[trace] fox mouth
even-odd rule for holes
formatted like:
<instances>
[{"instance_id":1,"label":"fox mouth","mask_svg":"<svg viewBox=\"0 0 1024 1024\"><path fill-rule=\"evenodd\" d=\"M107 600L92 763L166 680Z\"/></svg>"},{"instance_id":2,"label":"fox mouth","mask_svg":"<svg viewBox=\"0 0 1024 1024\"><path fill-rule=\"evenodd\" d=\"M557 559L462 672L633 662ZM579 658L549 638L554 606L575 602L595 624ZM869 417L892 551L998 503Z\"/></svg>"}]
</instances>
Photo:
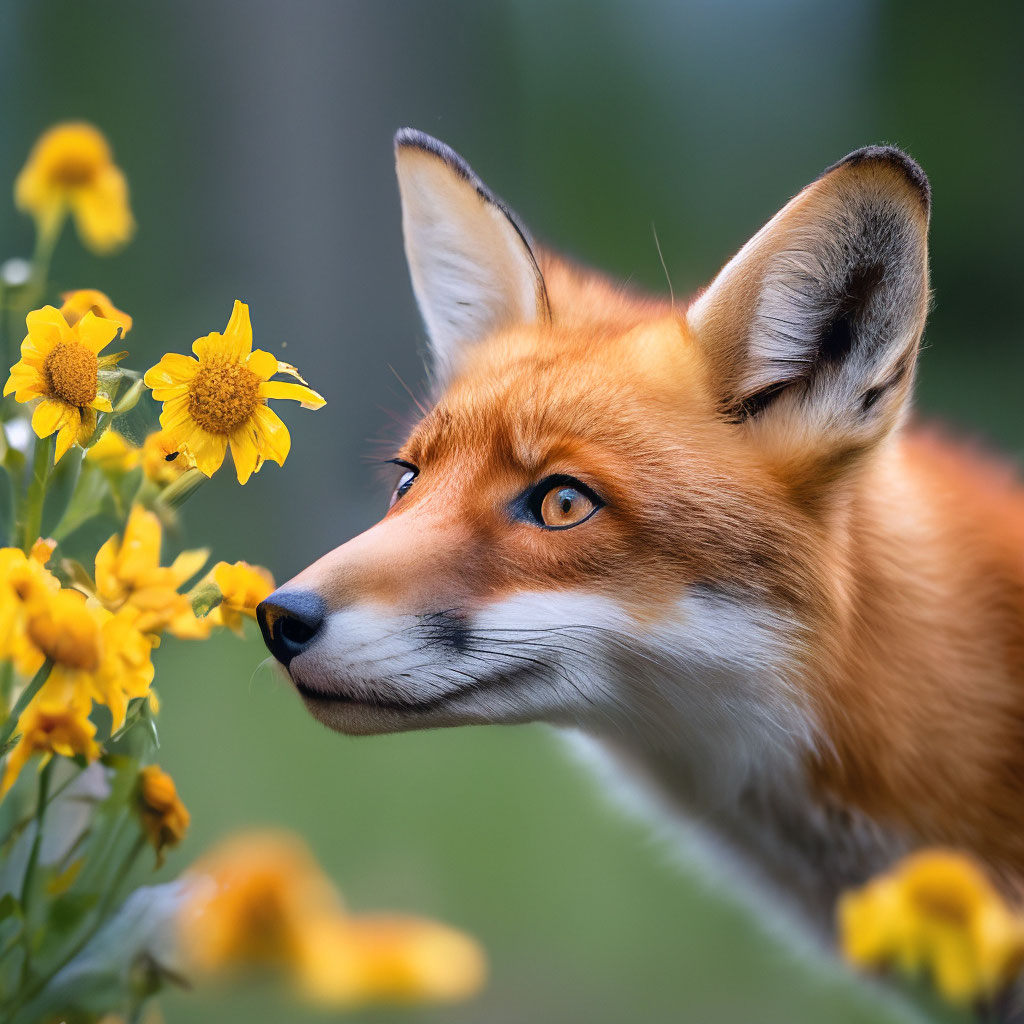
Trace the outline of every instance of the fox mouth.
<instances>
[{"instance_id":1,"label":"fox mouth","mask_svg":"<svg viewBox=\"0 0 1024 1024\"><path fill-rule=\"evenodd\" d=\"M504 674L467 683L437 696L419 700L390 698L375 693L367 696L358 696L338 690L328 692L308 686L292 676L292 683L299 694L305 700L391 711L398 713L427 713L439 710L462 697L499 688L504 689L514 686L528 676L537 674L534 668L520 668Z\"/></svg>"}]
</instances>

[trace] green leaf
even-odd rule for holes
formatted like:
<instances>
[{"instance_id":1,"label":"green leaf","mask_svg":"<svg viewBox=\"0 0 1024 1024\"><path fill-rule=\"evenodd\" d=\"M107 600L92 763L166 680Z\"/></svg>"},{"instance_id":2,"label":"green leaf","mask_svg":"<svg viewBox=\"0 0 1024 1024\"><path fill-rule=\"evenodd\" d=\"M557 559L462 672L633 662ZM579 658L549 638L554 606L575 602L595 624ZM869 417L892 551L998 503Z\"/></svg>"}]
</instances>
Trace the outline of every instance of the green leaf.
<instances>
[{"instance_id":1,"label":"green leaf","mask_svg":"<svg viewBox=\"0 0 1024 1024\"><path fill-rule=\"evenodd\" d=\"M90 519L101 514L104 508L104 503L109 497L108 486L104 475L94 467L86 464L81 474L78 485L64 512L62 520L55 529L53 535L58 541L63 541L77 528Z\"/></svg>"},{"instance_id":2,"label":"green leaf","mask_svg":"<svg viewBox=\"0 0 1024 1024\"><path fill-rule=\"evenodd\" d=\"M16 914L20 914L20 904L13 893L7 892L0 899L0 922Z\"/></svg>"},{"instance_id":3,"label":"green leaf","mask_svg":"<svg viewBox=\"0 0 1024 1024\"><path fill-rule=\"evenodd\" d=\"M0 463L0 536L4 545L8 545L12 543L16 521L15 484L5 464Z\"/></svg>"},{"instance_id":4,"label":"green leaf","mask_svg":"<svg viewBox=\"0 0 1024 1024\"><path fill-rule=\"evenodd\" d=\"M77 927L88 913L98 905L101 893L70 891L51 901L47 918L47 930L55 937L65 934Z\"/></svg>"}]
</instances>

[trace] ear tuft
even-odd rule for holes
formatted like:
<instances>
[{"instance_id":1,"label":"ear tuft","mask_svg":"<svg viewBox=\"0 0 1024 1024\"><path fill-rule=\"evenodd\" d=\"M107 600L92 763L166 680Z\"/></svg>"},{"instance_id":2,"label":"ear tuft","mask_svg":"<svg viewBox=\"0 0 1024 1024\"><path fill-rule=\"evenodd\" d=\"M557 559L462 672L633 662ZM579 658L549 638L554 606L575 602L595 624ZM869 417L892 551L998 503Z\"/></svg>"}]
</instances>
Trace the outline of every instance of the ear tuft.
<instances>
[{"instance_id":1,"label":"ear tuft","mask_svg":"<svg viewBox=\"0 0 1024 1024\"><path fill-rule=\"evenodd\" d=\"M396 166L402 205L405 246L414 292L431 342L435 376L441 384L455 372L466 347L505 327L550 319L550 311L544 282L526 232L512 211L486 187L464 160L446 144L420 131L404 127L395 136Z\"/></svg>"},{"instance_id":2,"label":"ear tuft","mask_svg":"<svg viewBox=\"0 0 1024 1024\"><path fill-rule=\"evenodd\" d=\"M887 145L871 145L852 152L823 171L818 180L824 178L832 172L846 166L854 167L864 164L876 164L881 168L890 170L903 176L907 182L916 192L926 212L930 212L931 202L931 189L929 179L918 163L906 153L896 147Z\"/></svg>"}]
</instances>

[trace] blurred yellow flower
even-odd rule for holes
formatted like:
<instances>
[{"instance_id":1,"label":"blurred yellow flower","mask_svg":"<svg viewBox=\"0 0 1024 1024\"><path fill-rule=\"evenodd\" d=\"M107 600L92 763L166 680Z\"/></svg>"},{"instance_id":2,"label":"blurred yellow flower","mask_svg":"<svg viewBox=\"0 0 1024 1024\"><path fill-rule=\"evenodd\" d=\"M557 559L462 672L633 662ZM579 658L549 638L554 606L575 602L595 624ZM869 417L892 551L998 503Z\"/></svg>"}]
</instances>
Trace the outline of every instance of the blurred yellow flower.
<instances>
[{"instance_id":1,"label":"blurred yellow flower","mask_svg":"<svg viewBox=\"0 0 1024 1024\"><path fill-rule=\"evenodd\" d=\"M139 806L144 829L157 854L158 864L161 863L164 849L180 843L188 829L190 822L190 814L179 797L173 779L157 765L150 765L141 769L139 776Z\"/></svg>"},{"instance_id":2,"label":"blurred yellow flower","mask_svg":"<svg viewBox=\"0 0 1024 1024\"><path fill-rule=\"evenodd\" d=\"M42 595L29 608L26 624L26 637L37 652L37 663L31 671L37 671L46 657L52 659L55 665L50 677L64 671L70 674L95 672L100 662L100 626L84 595L75 590L60 590Z\"/></svg>"},{"instance_id":3,"label":"blurred yellow flower","mask_svg":"<svg viewBox=\"0 0 1024 1024\"><path fill-rule=\"evenodd\" d=\"M123 337L130 331L133 321L130 315L118 309L104 292L93 289L82 289L63 293L61 297L63 301L60 310L70 327L90 311L97 317L116 322L121 328Z\"/></svg>"},{"instance_id":4,"label":"blurred yellow flower","mask_svg":"<svg viewBox=\"0 0 1024 1024\"><path fill-rule=\"evenodd\" d=\"M125 473L139 465L142 459L142 450L131 444L123 435L112 429L108 429L91 448L87 450L85 457L86 461L108 472Z\"/></svg>"},{"instance_id":5,"label":"blurred yellow flower","mask_svg":"<svg viewBox=\"0 0 1024 1024\"><path fill-rule=\"evenodd\" d=\"M190 874L209 883L193 887L194 897L181 918L182 943L198 973L215 973L242 968L280 968L291 974L305 998L322 1004L343 1007L374 1001L405 1002L466 999L482 987L486 971L483 953L471 938L445 925L412 917L346 915L337 892L299 839L285 833L255 832L236 835L208 853L190 869Z\"/></svg>"},{"instance_id":6,"label":"blurred yellow flower","mask_svg":"<svg viewBox=\"0 0 1024 1024\"><path fill-rule=\"evenodd\" d=\"M100 254L109 252L128 241L134 232L135 225L129 203L128 188L124 173L114 164L109 145L101 132L89 123L69 122L53 126L38 139L15 183L15 202L18 208L35 217L41 236L52 240L69 210L74 216L79 235L85 245Z\"/></svg>"},{"instance_id":7,"label":"blurred yellow flower","mask_svg":"<svg viewBox=\"0 0 1024 1024\"><path fill-rule=\"evenodd\" d=\"M99 392L99 370L115 364L119 356L97 356L117 335L120 326L115 322L97 317L91 311L70 327L60 311L50 305L28 313L26 320L28 333L21 346L21 359L12 368L3 392L4 396L13 392L18 403L26 403L42 397L33 414L32 427L38 437L44 438L58 430L55 461L59 461L75 441L84 446L96 428L96 411L111 412L110 399Z\"/></svg>"},{"instance_id":8,"label":"blurred yellow flower","mask_svg":"<svg viewBox=\"0 0 1024 1024\"><path fill-rule=\"evenodd\" d=\"M157 431L147 436L142 446L142 463L145 476L151 481L162 487L174 482L188 470L195 467L195 461L187 451L179 451L168 439L164 432Z\"/></svg>"},{"instance_id":9,"label":"blurred yellow flower","mask_svg":"<svg viewBox=\"0 0 1024 1024\"><path fill-rule=\"evenodd\" d=\"M139 626L144 615L130 604L113 614L102 608L96 608L95 613L101 622L102 655L99 667L89 680L90 691L94 699L108 707L111 713L114 730L118 729L125 721L128 704L132 699L146 697L156 711L156 697L150 687L154 677L152 650L158 641Z\"/></svg>"},{"instance_id":10,"label":"blurred yellow flower","mask_svg":"<svg viewBox=\"0 0 1024 1024\"><path fill-rule=\"evenodd\" d=\"M277 373L287 373L302 381L294 367L278 361L270 352L252 349L252 334L248 306L237 299L223 336L216 332L197 340L192 347L198 359L174 353L167 354L143 378L156 400L165 403L159 421L170 444L190 452L200 470L209 477L222 465L229 442L239 483L244 484L268 459L282 465L290 449L290 434L281 419L268 407L267 399L292 399L300 402L304 408L317 409L326 401L306 385L269 380Z\"/></svg>"},{"instance_id":11,"label":"blurred yellow flower","mask_svg":"<svg viewBox=\"0 0 1024 1024\"><path fill-rule=\"evenodd\" d=\"M33 754L42 753L47 760L54 754L69 757L81 755L91 762L98 758L100 750L95 740L96 727L89 719L91 702L84 698L68 683L59 684L49 680L20 716L16 731L21 734L19 740L7 756L0 788L0 798L5 794Z\"/></svg>"},{"instance_id":12,"label":"blurred yellow flower","mask_svg":"<svg viewBox=\"0 0 1024 1024\"><path fill-rule=\"evenodd\" d=\"M89 707L93 699L109 708L115 730L123 724L130 699L148 696L154 673L152 662L153 641L139 627L140 612L129 606L115 615L76 590L55 588L25 565L7 558L5 550L0 552L0 572L4 561L11 563L20 585L28 594L21 608L12 602L6 606L15 614L4 654L12 658L22 675L33 675L48 657L54 662L38 701L46 692L50 706L54 693L73 694L73 703ZM0 615L4 602L0 597Z\"/></svg>"},{"instance_id":13,"label":"blurred yellow flower","mask_svg":"<svg viewBox=\"0 0 1024 1024\"><path fill-rule=\"evenodd\" d=\"M96 596L110 611L131 605L138 613L137 628L147 633L157 633L166 630L178 637L200 638L209 635L211 624L195 616L188 598L177 589L198 573L208 558L208 551L201 549L182 552L169 567L160 566L162 530L158 516L136 504L131 510L123 535L110 537L97 552L95 563Z\"/></svg>"},{"instance_id":14,"label":"blurred yellow flower","mask_svg":"<svg viewBox=\"0 0 1024 1024\"><path fill-rule=\"evenodd\" d=\"M225 626L241 635L243 630L243 616L254 620L256 606L275 589L273 577L266 569L241 561L232 564L218 561L210 575L223 596L221 602L207 617L215 624Z\"/></svg>"},{"instance_id":15,"label":"blurred yellow flower","mask_svg":"<svg viewBox=\"0 0 1024 1024\"><path fill-rule=\"evenodd\" d=\"M186 936L184 945L196 969L202 973L257 966L297 967L303 957L305 929L310 919L323 913L340 913L341 905L337 894L303 843L296 837L285 833L256 831L238 834L215 847L194 864L189 872L213 882L211 887L196 886L196 899L187 909L182 923Z\"/></svg>"},{"instance_id":16,"label":"blurred yellow flower","mask_svg":"<svg viewBox=\"0 0 1024 1024\"><path fill-rule=\"evenodd\" d=\"M961 1005L995 996L1011 982L1024 964L1024 918L1010 909L977 864L964 854L938 850L918 853L899 863L893 871L842 897L838 910L840 942L847 958L859 967L895 967L908 974L929 973L938 991L950 1002Z\"/></svg>"},{"instance_id":17,"label":"blurred yellow flower","mask_svg":"<svg viewBox=\"0 0 1024 1024\"><path fill-rule=\"evenodd\" d=\"M299 981L308 998L329 1005L374 1002L398 1003L449 1002L470 998L482 988L486 975L486 961L478 944L466 934L434 921L409 916L375 915L327 916L312 920L306 935L305 952L299 967Z\"/></svg>"},{"instance_id":18,"label":"blurred yellow flower","mask_svg":"<svg viewBox=\"0 0 1024 1024\"><path fill-rule=\"evenodd\" d=\"M44 557L47 561L51 550L45 542L37 542L30 557L18 548L0 548L0 658L13 660L20 673L31 675L39 668L43 660L29 642L25 633L25 626L30 608L43 593L60 590L60 583L44 566Z\"/></svg>"}]
</instances>

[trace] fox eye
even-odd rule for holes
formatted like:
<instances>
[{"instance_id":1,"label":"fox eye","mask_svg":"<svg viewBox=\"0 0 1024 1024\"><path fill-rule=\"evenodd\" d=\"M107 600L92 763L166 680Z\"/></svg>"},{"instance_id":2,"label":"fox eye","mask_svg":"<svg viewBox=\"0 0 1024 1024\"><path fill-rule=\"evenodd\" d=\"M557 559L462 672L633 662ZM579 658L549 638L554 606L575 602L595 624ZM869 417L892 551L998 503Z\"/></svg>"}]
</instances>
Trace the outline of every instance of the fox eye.
<instances>
[{"instance_id":1,"label":"fox eye","mask_svg":"<svg viewBox=\"0 0 1024 1024\"><path fill-rule=\"evenodd\" d=\"M548 479L537 486L529 497L530 508L540 525L550 529L564 529L578 525L590 518L601 506L601 502L589 487L571 478L561 477Z\"/></svg>"},{"instance_id":2,"label":"fox eye","mask_svg":"<svg viewBox=\"0 0 1024 1024\"><path fill-rule=\"evenodd\" d=\"M391 497L389 504L389 508L391 507L408 492L417 476L419 471L410 464L397 460L392 460L398 465L406 469L400 478Z\"/></svg>"}]
</instances>

